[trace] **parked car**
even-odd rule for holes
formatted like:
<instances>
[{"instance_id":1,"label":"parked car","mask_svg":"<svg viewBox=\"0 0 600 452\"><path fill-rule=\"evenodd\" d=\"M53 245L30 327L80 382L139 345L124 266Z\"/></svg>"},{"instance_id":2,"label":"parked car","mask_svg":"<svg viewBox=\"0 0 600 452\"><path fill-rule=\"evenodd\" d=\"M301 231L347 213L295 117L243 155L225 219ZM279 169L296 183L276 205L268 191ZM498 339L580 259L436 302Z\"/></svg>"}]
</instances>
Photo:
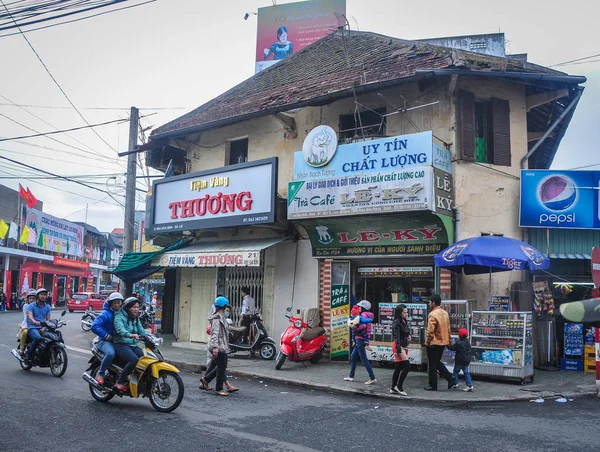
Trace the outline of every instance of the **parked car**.
<instances>
[{"instance_id":1,"label":"parked car","mask_svg":"<svg viewBox=\"0 0 600 452\"><path fill-rule=\"evenodd\" d=\"M104 300L106 300L111 293L115 292L115 290L101 290L100 293L101 298Z\"/></svg>"},{"instance_id":2,"label":"parked car","mask_svg":"<svg viewBox=\"0 0 600 452\"><path fill-rule=\"evenodd\" d=\"M98 293L88 292L79 292L72 295L69 300L67 304L68 311L72 313L76 310L82 311L86 310L90 308L95 311L101 311L104 301Z\"/></svg>"}]
</instances>

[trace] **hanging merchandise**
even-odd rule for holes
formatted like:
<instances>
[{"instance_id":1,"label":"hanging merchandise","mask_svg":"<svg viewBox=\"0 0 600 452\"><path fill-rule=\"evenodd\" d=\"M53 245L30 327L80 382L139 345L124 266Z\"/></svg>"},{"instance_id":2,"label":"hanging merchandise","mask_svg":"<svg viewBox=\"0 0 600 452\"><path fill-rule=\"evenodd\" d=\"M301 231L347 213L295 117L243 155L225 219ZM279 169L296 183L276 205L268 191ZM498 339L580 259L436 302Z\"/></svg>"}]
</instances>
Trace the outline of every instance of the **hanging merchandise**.
<instances>
[{"instance_id":1,"label":"hanging merchandise","mask_svg":"<svg viewBox=\"0 0 600 452\"><path fill-rule=\"evenodd\" d=\"M554 314L555 304L553 296L549 288L547 281L539 281L533 283L534 299L534 307L535 311L538 315L545 314L550 315L550 316Z\"/></svg>"}]
</instances>

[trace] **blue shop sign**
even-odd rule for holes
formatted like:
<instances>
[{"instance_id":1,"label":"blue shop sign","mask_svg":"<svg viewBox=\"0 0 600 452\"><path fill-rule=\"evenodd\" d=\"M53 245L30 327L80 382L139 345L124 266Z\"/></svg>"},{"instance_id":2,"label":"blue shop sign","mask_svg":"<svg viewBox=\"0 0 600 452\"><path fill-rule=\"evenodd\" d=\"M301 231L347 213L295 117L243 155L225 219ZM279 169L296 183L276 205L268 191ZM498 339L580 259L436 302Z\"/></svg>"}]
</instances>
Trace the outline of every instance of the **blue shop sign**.
<instances>
[{"instance_id":1,"label":"blue shop sign","mask_svg":"<svg viewBox=\"0 0 600 452\"><path fill-rule=\"evenodd\" d=\"M309 164L306 159L307 154L300 151L294 153L294 180L308 180L355 175L359 175L376 172L385 172L427 166L434 166L451 173L451 153L443 148L436 147L436 164L434 164L433 139L431 130L419 133L359 142L337 146L335 153L326 164L318 167L313 164ZM314 145L319 146L316 140Z\"/></svg>"},{"instance_id":2,"label":"blue shop sign","mask_svg":"<svg viewBox=\"0 0 600 452\"><path fill-rule=\"evenodd\" d=\"M567 229L600 229L599 201L600 177L600 171L571 171L549 170L521 170L521 179L520 227L560 228Z\"/></svg>"}]
</instances>

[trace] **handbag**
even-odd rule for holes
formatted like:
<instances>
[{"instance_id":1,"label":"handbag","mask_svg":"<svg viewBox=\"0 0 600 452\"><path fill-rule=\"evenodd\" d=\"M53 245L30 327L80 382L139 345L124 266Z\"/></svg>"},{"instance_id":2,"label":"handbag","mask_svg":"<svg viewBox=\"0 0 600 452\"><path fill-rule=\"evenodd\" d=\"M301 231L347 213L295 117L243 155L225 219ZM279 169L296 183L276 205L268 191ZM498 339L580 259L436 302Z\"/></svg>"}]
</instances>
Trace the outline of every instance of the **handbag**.
<instances>
[{"instance_id":1,"label":"handbag","mask_svg":"<svg viewBox=\"0 0 600 452\"><path fill-rule=\"evenodd\" d=\"M401 361L408 361L408 349L401 347L400 356Z\"/></svg>"}]
</instances>

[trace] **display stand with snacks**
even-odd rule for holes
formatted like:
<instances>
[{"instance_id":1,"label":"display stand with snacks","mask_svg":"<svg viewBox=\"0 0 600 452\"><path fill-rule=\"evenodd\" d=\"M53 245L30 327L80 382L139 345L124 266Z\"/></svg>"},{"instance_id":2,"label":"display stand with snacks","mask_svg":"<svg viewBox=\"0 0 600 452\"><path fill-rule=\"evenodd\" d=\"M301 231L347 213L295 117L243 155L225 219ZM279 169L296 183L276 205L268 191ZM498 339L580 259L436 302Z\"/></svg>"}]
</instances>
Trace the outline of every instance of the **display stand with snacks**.
<instances>
[{"instance_id":1,"label":"display stand with snacks","mask_svg":"<svg viewBox=\"0 0 600 452\"><path fill-rule=\"evenodd\" d=\"M472 375L488 376L497 378L518 379L523 383L534 381L532 315L528 312L512 312L474 311L472 315L471 328L471 343L473 355L470 371Z\"/></svg>"}]
</instances>

